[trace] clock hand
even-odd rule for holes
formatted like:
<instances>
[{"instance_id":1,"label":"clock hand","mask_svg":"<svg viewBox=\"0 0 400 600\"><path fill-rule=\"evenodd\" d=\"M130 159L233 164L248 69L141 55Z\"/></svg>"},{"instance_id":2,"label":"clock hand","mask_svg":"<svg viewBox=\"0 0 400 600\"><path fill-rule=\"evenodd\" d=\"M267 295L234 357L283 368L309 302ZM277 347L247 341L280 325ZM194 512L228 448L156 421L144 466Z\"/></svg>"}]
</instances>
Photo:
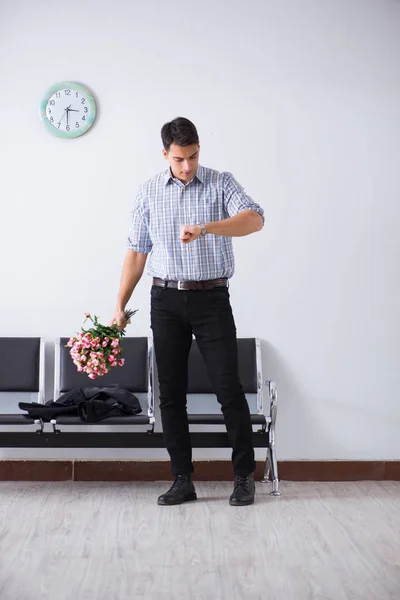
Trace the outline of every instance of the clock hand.
<instances>
[{"instance_id":1,"label":"clock hand","mask_svg":"<svg viewBox=\"0 0 400 600\"><path fill-rule=\"evenodd\" d=\"M62 116L59 121L61 124L61 120L65 117L67 110L67 108L64 112L63 116Z\"/></svg>"},{"instance_id":2,"label":"clock hand","mask_svg":"<svg viewBox=\"0 0 400 600\"><path fill-rule=\"evenodd\" d=\"M70 113L71 112L81 112L77 109L68 109Z\"/></svg>"}]
</instances>

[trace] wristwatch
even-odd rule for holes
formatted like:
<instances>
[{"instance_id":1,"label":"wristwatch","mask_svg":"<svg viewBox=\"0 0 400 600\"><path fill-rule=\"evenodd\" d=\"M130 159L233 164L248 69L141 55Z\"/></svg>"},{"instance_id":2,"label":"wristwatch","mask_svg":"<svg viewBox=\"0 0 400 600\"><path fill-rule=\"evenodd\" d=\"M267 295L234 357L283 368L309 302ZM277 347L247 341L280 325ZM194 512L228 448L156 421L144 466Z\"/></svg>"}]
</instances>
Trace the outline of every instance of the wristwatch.
<instances>
[{"instance_id":1,"label":"wristwatch","mask_svg":"<svg viewBox=\"0 0 400 600\"><path fill-rule=\"evenodd\" d=\"M200 229L201 227L201 235L204 236L207 234L206 228L204 223L201 223L202 224L199 224Z\"/></svg>"}]
</instances>

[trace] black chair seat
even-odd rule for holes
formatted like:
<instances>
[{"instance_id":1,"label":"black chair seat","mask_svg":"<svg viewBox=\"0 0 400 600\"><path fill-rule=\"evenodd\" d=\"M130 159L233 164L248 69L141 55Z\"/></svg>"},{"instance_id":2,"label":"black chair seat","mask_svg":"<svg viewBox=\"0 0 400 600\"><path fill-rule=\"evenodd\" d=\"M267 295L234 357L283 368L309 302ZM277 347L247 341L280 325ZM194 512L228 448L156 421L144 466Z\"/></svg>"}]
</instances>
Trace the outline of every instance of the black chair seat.
<instances>
[{"instance_id":1,"label":"black chair seat","mask_svg":"<svg viewBox=\"0 0 400 600\"><path fill-rule=\"evenodd\" d=\"M188 414L189 424L204 425L209 425L213 424L218 425L222 425L225 423L224 418L222 414ZM251 415L251 420L252 424L259 424L263 425L266 423L266 419L264 415L256 415Z\"/></svg>"},{"instance_id":2,"label":"black chair seat","mask_svg":"<svg viewBox=\"0 0 400 600\"><path fill-rule=\"evenodd\" d=\"M146 415L128 415L126 416L114 416L103 419L101 421L88 423L83 421L77 416L61 416L56 419L57 425L122 425L142 425L149 424L149 417Z\"/></svg>"},{"instance_id":3,"label":"black chair seat","mask_svg":"<svg viewBox=\"0 0 400 600\"><path fill-rule=\"evenodd\" d=\"M22 414L0 414L0 424L9 425L31 425L35 423L35 420L21 413Z\"/></svg>"}]
</instances>

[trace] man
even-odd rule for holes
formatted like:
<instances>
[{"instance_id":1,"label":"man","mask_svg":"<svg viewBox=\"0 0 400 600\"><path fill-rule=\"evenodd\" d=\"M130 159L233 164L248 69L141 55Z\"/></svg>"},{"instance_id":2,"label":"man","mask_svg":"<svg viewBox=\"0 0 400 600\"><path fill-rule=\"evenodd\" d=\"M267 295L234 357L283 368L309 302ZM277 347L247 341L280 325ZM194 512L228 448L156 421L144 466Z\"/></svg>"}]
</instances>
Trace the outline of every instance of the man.
<instances>
[{"instance_id":1,"label":"man","mask_svg":"<svg viewBox=\"0 0 400 600\"><path fill-rule=\"evenodd\" d=\"M238 375L236 330L229 299L228 282L234 271L234 260L231 237L245 236L263 228L263 209L251 200L230 173L221 173L199 165L199 139L195 125L185 118L177 118L162 127L163 154L170 167L141 186L132 212L132 221L114 319L121 328L125 325L124 310L143 272L149 254L148 273L154 278L151 293L151 318L160 389L160 406L165 444L170 456L174 482L171 488L157 500L159 505L172 505L197 499L192 479L193 465L186 406L188 357L193 335L204 358L210 379L222 409L231 446L234 477L234 489L229 501L232 506L253 504L255 489L254 480L255 462L249 408Z\"/></svg>"}]
</instances>

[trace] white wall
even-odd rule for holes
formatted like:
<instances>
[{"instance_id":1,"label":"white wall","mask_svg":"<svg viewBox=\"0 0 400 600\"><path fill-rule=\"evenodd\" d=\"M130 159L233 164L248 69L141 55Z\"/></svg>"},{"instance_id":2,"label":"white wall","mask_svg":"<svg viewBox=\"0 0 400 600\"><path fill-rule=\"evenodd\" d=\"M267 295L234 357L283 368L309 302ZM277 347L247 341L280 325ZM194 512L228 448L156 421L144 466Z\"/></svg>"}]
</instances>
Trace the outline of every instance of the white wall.
<instances>
[{"instance_id":1,"label":"white wall","mask_svg":"<svg viewBox=\"0 0 400 600\"><path fill-rule=\"evenodd\" d=\"M165 121L182 114L197 123L202 143L202 164L231 171L264 208L268 219L263 232L236 242L237 270L231 289L239 335L263 337L267 375L277 380L281 395L277 440L280 459L400 459L400 375L398 345L400 337L398 261L399 257L400 3L394 0L314 0L225 2L93 1L4 0L0 5L1 232L0 243L0 336L44 335L48 341L47 398L51 397L52 340L76 332L87 309L108 321L113 311L132 203L138 183L164 168L158 131ZM90 86L97 100L100 114L92 131L77 140L64 140L51 136L39 121L39 103L48 86L61 80L75 80ZM129 331L132 336L149 334L148 277L139 285L129 306L141 309Z\"/></svg>"}]
</instances>

